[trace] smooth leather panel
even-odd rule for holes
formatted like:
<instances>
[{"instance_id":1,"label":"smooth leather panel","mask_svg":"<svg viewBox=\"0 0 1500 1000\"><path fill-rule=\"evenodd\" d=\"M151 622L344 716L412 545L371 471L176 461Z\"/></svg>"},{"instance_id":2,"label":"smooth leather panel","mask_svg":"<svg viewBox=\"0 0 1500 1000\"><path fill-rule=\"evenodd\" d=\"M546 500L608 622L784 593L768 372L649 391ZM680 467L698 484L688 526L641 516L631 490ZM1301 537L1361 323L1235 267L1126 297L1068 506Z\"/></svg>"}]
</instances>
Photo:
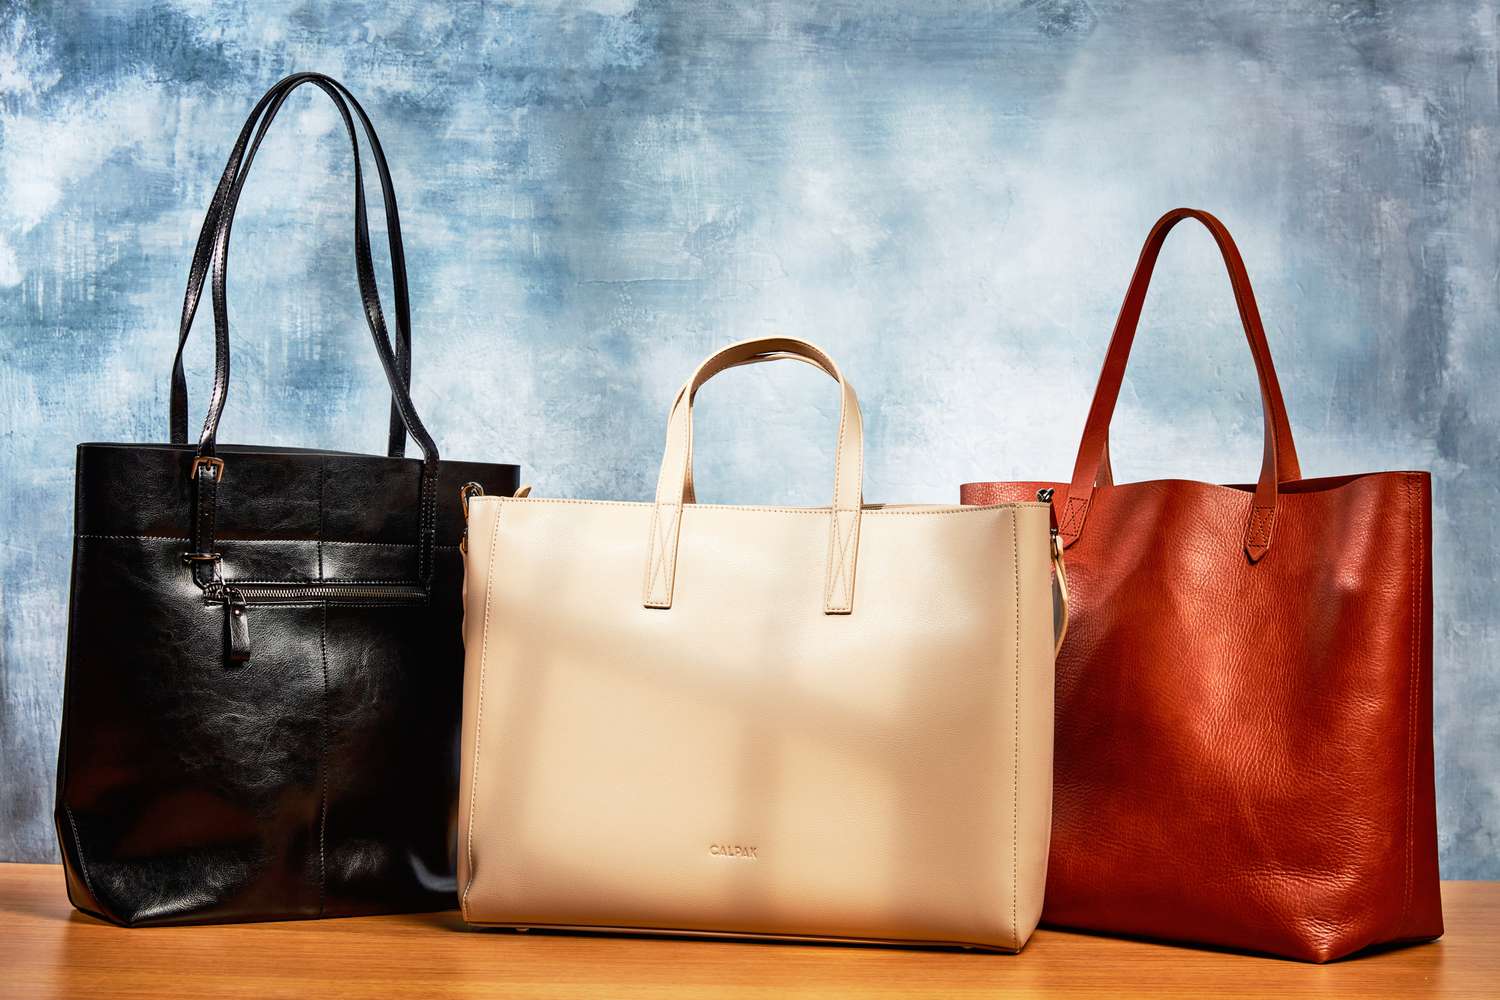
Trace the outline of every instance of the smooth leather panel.
<instances>
[{"instance_id":1,"label":"smooth leather panel","mask_svg":"<svg viewBox=\"0 0 1500 1000\"><path fill-rule=\"evenodd\" d=\"M421 461L299 449L273 449L220 445L217 453L226 463L219 489L217 540L332 540L414 546L418 538ZM78 446L74 530L88 534L188 538L183 512L190 506L192 485L187 473L196 450L191 445L90 443ZM456 547L463 532L463 521L456 490L467 481L488 482L502 465L444 460L438 469L436 545Z\"/></svg>"},{"instance_id":2,"label":"smooth leather panel","mask_svg":"<svg viewBox=\"0 0 1500 1000\"><path fill-rule=\"evenodd\" d=\"M243 667L224 664L224 610L207 605L180 558L187 545L191 446L86 445L80 448L68 654L56 816L71 898L79 908L119 923L144 924L248 920L447 908L455 904L453 847L462 664L458 485L471 479L498 493L516 489L516 467L443 462L432 596L411 606L252 606L255 653ZM416 512L380 513L392 496L414 506L421 461L227 448L220 516L224 569L231 579L313 580L338 577L385 579L416 571ZM335 528L316 521L320 483L346 507Z\"/></svg>"},{"instance_id":3,"label":"smooth leather panel","mask_svg":"<svg viewBox=\"0 0 1500 1000\"><path fill-rule=\"evenodd\" d=\"M459 881L466 920L481 924L629 929L959 944L1012 950L1021 947L1040 916L1050 822L1053 651L1048 509L1033 502L982 509L867 507L863 517L858 598L851 615L823 614L828 509L683 506L675 594L670 610L641 606L641 560L653 504L483 497L471 501L465 588L465 703Z\"/></svg>"}]
</instances>

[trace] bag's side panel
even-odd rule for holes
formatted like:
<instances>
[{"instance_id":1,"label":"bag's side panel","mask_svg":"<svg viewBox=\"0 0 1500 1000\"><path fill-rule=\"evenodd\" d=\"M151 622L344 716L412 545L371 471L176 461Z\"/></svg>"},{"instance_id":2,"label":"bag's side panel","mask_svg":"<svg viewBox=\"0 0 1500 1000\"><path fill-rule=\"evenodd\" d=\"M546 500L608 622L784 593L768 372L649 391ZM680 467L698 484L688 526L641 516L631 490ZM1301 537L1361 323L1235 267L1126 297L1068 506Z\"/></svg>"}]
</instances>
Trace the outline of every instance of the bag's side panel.
<instances>
[{"instance_id":1,"label":"bag's side panel","mask_svg":"<svg viewBox=\"0 0 1500 1000\"><path fill-rule=\"evenodd\" d=\"M1033 505L1014 508L1017 602L1016 622L1017 694L1015 748L1019 778L1017 786L1016 887L1014 922L1017 932L1016 947L1024 945L1040 920L1043 908L1052 820L1054 704L1055 687L1049 513L1045 507Z\"/></svg>"},{"instance_id":2,"label":"bag's side panel","mask_svg":"<svg viewBox=\"0 0 1500 1000\"><path fill-rule=\"evenodd\" d=\"M1432 712L1433 688L1433 612L1431 502L1431 478L1426 472L1406 474L1405 491L1409 500L1408 521L1411 526L1413 578L1413 662L1410 735L1411 747L1410 871L1411 891L1402 920L1383 940L1425 940L1441 936L1444 928L1441 907L1436 809Z\"/></svg>"},{"instance_id":3,"label":"bag's side panel","mask_svg":"<svg viewBox=\"0 0 1500 1000\"><path fill-rule=\"evenodd\" d=\"M458 802L457 883L460 905L465 917L469 919L468 892L475 877L472 819L475 812L476 770L483 748L478 724L482 716L481 680L485 665L489 621L490 573L494 565L497 522L504 506L498 498L477 497L469 501L466 549L464 560L462 628L464 663L460 753L461 765Z\"/></svg>"},{"instance_id":4,"label":"bag's side panel","mask_svg":"<svg viewBox=\"0 0 1500 1000\"><path fill-rule=\"evenodd\" d=\"M327 674L326 713L319 855L325 878L324 915L335 915L452 908L455 904L455 851L463 658L459 486L470 479L503 496L516 489L516 468L447 462L440 467L437 534L430 601L414 604L327 603L324 639ZM359 541L373 537L417 537L418 464L336 456L324 462L324 541L321 568L324 579L376 581L413 579L418 569L417 546Z\"/></svg>"},{"instance_id":5,"label":"bag's side panel","mask_svg":"<svg viewBox=\"0 0 1500 1000\"><path fill-rule=\"evenodd\" d=\"M54 807L54 822L63 861L66 889L70 903L79 910L101 918L119 922L119 916L106 910L101 902L94 896L88 875L87 862L74 819L67 803L69 748L70 693L73 682L74 644L80 633L71 626L79 571L78 545L75 538L70 578L69 607L70 628L68 637ZM82 485L82 456L80 451L75 468L75 497L73 527L75 536L82 531L83 512L80 500Z\"/></svg>"}]
</instances>

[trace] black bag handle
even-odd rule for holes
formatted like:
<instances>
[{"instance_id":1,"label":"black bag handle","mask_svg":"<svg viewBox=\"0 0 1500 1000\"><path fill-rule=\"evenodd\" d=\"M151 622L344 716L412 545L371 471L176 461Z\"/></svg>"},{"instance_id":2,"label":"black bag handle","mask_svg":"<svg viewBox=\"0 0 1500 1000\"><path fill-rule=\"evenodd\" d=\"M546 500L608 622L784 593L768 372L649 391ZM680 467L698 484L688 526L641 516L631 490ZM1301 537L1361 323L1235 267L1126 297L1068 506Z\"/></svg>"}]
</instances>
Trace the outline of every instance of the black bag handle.
<instances>
[{"instance_id":1,"label":"black bag handle","mask_svg":"<svg viewBox=\"0 0 1500 1000\"><path fill-rule=\"evenodd\" d=\"M336 81L321 74L298 73L281 80L264 95L245 122L205 216L191 264L171 378L170 441L183 445L187 442L188 406L183 354L210 265L214 236L224 203L241 172L248 171L248 162L241 166L250 137L258 119L261 123L257 146L289 93L304 82L316 82L327 91L326 83L338 88L353 102L353 96ZM388 164L376 133L358 103L354 102L374 155L382 191L392 271L396 330L395 353L403 387L410 393L410 326L409 294L398 208ZM368 316L372 306L365 289L375 290L374 267L370 254L367 220L364 214L359 152L356 144L356 266ZM388 453L392 457L403 457L407 433L396 398L392 396ZM382 322L378 297L372 302L376 322ZM354 134L346 113L345 118L353 142ZM328 92L337 103L338 94Z\"/></svg>"},{"instance_id":2,"label":"black bag handle","mask_svg":"<svg viewBox=\"0 0 1500 1000\"><path fill-rule=\"evenodd\" d=\"M308 82L318 86L335 102L349 134L354 157L356 262L367 321L390 388L396 417L403 432L399 443L393 428L392 450L397 458L408 432L423 452L419 518L419 578L425 587L430 583L436 523L436 485L439 457L435 443L418 417L409 396L409 345L397 356L386 330L373 269L358 141L350 106L358 116L377 160L390 221L393 267L397 276L397 318L403 332L410 326L394 196L384 155L369 117L346 87L322 73L298 73L281 80L261 99L246 124L226 171L230 186L217 192L194 256L174 378L173 418L175 435L179 409L176 388L181 370L181 352L202 287L204 272L208 272L214 319L216 353L213 389L191 474L194 486L193 549L184 555L199 586L207 590L223 586L214 539L218 487L224 476L224 462L215 455L216 433L228 391L230 364L227 298L227 256L235 211L256 152L279 108L296 88ZM185 384L182 399L182 438L186 438ZM248 148L243 144L257 120L260 126ZM208 257L200 259L206 244Z\"/></svg>"}]
</instances>

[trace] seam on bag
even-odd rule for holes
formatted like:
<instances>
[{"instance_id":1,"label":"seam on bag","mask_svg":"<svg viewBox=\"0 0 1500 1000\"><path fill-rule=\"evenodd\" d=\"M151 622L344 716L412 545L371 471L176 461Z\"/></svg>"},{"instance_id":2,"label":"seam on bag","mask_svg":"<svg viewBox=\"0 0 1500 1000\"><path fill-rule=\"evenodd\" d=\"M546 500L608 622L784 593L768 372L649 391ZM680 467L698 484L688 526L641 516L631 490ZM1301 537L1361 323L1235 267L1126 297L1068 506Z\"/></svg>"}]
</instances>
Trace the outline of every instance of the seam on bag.
<instances>
[{"instance_id":1,"label":"seam on bag","mask_svg":"<svg viewBox=\"0 0 1500 1000\"><path fill-rule=\"evenodd\" d=\"M83 451L80 447L77 452L77 458L75 468L75 507L73 521L73 530L75 538L81 536L81 529L85 514L88 509L86 505L86 486L87 476L84 467L85 459Z\"/></svg>"},{"instance_id":2,"label":"seam on bag","mask_svg":"<svg viewBox=\"0 0 1500 1000\"><path fill-rule=\"evenodd\" d=\"M1414 495L1412 478L1408 478L1405 485L1409 508L1408 517L1410 535L1409 556L1409 578L1411 582L1411 630L1407 731L1407 796L1405 824L1405 878L1401 914L1395 931L1397 935L1405 932L1413 889L1414 793L1416 746L1415 721L1422 628L1420 598L1422 583L1420 578L1422 562L1418 550L1421 546L1420 532L1418 526L1418 495Z\"/></svg>"},{"instance_id":3,"label":"seam on bag","mask_svg":"<svg viewBox=\"0 0 1500 1000\"><path fill-rule=\"evenodd\" d=\"M1018 951L1021 946L1018 921L1019 825L1020 726L1021 722L1020 702L1021 694L1021 631L1019 553L1017 517L1012 512L1011 521L1012 527L1015 621L1015 655L1013 672L1015 680L1013 747L1013 823L1012 920L1013 941Z\"/></svg>"},{"instance_id":4,"label":"seam on bag","mask_svg":"<svg viewBox=\"0 0 1500 1000\"><path fill-rule=\"evenodd\" d=\"M859 509L862 516L904 516L931 517L1034 508L1044 509L1049 505L1033 502L1015 502L981 505L932 505L933 509L917 510L904 510L876 507ZM470 505L487 501L541 505L552 504L622 507L648 509L655 505L650 501L623 501L538 497L475 496ZM784 513L828 516L832 507L788 507L711 504L683 504L684 509L733 513L759 512L766 513Z\"/></svg>"},{"instance_id":5,"label":"seam on bag","mask_svg":"<svg viewBox=\"0 0 1500 1000\"><path fill-rule=\"evenodd\" d=\"M98 895L94 890L78 828L71 806L64 802L63 807L73 834L75 851L78 857L81 874L85 887L92 898L94 903L102 909L102 903Z\"/></svg>"},{"instance_id":6,"label":"seam on bag","mask_svg":"<svg viewBox=\"0 0 1500 1000\"><path fill-rule=\"evenodd\" d=\"M318 491L319 511L317 542L318 577L321 581L324 575L323 545L325 529L326 461L320 461L318 465L319 471Z\"/></svg>"},{"instance_id":7,"label":"seam on bag","mask_svg":"<svg viewBox=\"0 0 1500 1000\"><path fill-rule=\"evenodd\" d=\"M480 752L482 732L482 718L491 616L495 553L498 547L498 530L500 519L497 511L490 539L490 550L487 561L483 634L481 646L480 673L478 687L469 816L466 843L469 877L460 902L464 917L468 919L468 898L476 878L473 854L473 845L478 783L481 764Z\"/></svg>"},{"instance_id":8,"label":"seam on bag","mask_svg":"<svg viewBox=\"0 0 1500 1000\"><path fill-rule=\"evenodd\" d=\"M319 766L320 788L319 827L319 916L324 916L326 909L326 841L327 805L328 682L327 635L328 614L326 602L322 609L320 640L323 686L320 717L320 747Z\"/></svg>"},{"instance_id":9,"label":"seam on bag","mask_svg":"<svg viewBox=\"0 0 1500 1000\"><path fill-rule=\"evenodd\" d=\"M191 538L184 536L148 534L106 534L78 532L74 534L74 539L105 540L158 540L180 542L192 542ZM266 544L297 544L320 541L316 539L245 539L219 538L216 544L223 545ZM361 541L326 539L320 542L325 545L345 545L408 548L419 548L418 543ZM457 544L436 544L434 549L458 549Z\"/></svg>"},{"instance_id":10,"label":"seam on bag","mask_svg":"<svg viewBox=\"0 0 1500 1000\"><path fill-rule=\"evenodd\" d=\"M325 602L321 607L320 646L323 688L320 706L319 757L319 917L326 913L326 841L327 807L328 727L328 666L327 649L328 607ZM320 459L318 463L318 499L317 574L320 581L324 578L323 539L325 527L326 460Z\"/></svg>"},{"instance_id":11,"label":"seam on bag","mask_svg":"<svg viewBox=\"0 0 1500 1000\"><path fill-rule=\"evenodd\" d=\"M312 599L316 603L320 603L327 607L368 608L408 608L413 609L425 607L428 603L426 598L405 601L343 601L323 599ZM255 606L276 607L306 606L293 602L282 604L258 601Z\"/></svg>"}]
</instances>

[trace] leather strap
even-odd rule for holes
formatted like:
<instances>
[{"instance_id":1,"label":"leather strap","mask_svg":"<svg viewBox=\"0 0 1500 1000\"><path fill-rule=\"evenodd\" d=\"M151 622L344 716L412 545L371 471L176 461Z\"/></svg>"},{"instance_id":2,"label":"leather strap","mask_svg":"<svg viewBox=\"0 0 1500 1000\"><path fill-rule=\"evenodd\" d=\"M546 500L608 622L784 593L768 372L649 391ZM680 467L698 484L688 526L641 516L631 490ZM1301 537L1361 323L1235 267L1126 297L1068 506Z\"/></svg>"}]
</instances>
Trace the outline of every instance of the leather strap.
<instances>
[{"instance_id":1,"label":"leather strap","mask_svg":"<svg viewBox=\"0 0 1500 1000\"><path fill-rule=\"evenodd\" d=\"M229 326L227 300L227 257L235 211L255 155L275 114L293 90L305 83L312 83L329 95L342 116L354 151L356 257L367 321L384 370L401 430L416 440L424 454L420 489L418 577L425 587L431 580L436 523L436 484L439 461L436 445L417 415L408 393L409 353L395 354L385 327L371 260L361 164L351 107L359 117L381 169L393 239L392 255L399 276L397 318L403 329L410 328L395 203L384 158L370 120L353 95L339 83L321 74L303 73L285 78L262 98L245 129L260 118L261 124L248 148L236 147L243 155L243 166L238 166L239 155L231 156L232 183L222 195L216 194L217 210L211 207L213 229L207 264L215 329L216 358L214 384L194 465L194 548L187 556L194 564L194 579L203 585L204 576L198 567L212 562L217 576L213 537L217 489L225 474L223 463L215 459L216 432L228 391L230 371ZM185 305L184 339L198 298L190 276L189 301ZM182 339L174 370L174 388L180 368ZM174 393L174 426L178 414ZM393 445L396 458L403 449ZM212 468L211 479L204 471Z\"/></svg>"},{"instance_id":2,"label":"leather strap","mask_svg":"<svg viewBox=\"0 0 1500 1000\"><path fill-rule=\"evenodd\" d=\"M815 360L786 352L770 352L727 365L721 370L774 360L790 360L802 362L823 371L822 365ZM684 503L695 503L694 469L691 438L688 443L688 450L684 491ZM674 400L672 408L673 414L687 394L688 387L685 383ZM669 425L672 418L669 414ZM692 405L691 399L688 406Z\"/></svg>"},{"instance_id":3,"label":"leather strap","mask_svg":"<svg viewBox=\"0 0 1500 1000\"><path fill-rule=\"evenodd\" d=\"M1065 547L1074 544L1082 534L1095 487L1109 484L1108 449L1109 428L1154 266L1168 233L1178 223L1190 217L1202 223L1213 236L1221 251L1257 371L1263 404L1264 446L1262 465L1243 538L1244 550L1252 563L1262 558L1271 546L1278 500L1278 483L1300 479L1301 473L1281 392L1245 265L1226 227L1208 212L1180 207L1163 215L1148 235L1118 317L1086 423L1064 509L1059 520L1059 535Z\"/></svg>"},{"instance_id":4,"label":"leather strap","mask_svg":"<svg viewBox=\"0 0 1500 1000\"><path fill-rule=\"evenodd\" d=\"M749 339L729 346L703 362L679 391L669 414L667 441L659 476L649 536L642 604L652 608L671 608L682 506L690 502L689 469L692 452L692 404L698 389L712 376L737 365L792 359L810 362L838 381L842 392L840 425L836 450L834 499L829 511L830 523L824 587L824 613L833 614L851 613L862 506L863 456L862 419L856 395L830 357L817 346L791 337Z\"/></svg>"},{"instance_id":5,"label":"leather strap","mask_svg":"<svg viewBox=\"0 0 1500 1000\"><path fill-rule=\"evenodd\" d=\"M184 555L190 566L194 582L203 590L213 590L223 583L220 573L220 556L215 547L217 500L217 489L223 473L223 466L195 461L192 466L193 495L192 514L192 551Z\"/></svg>"},{"instance_id":6,"label":"leather strap","mask_svg":"<svg viewBox=\"0 0 1500 1000\"><path fill-rule=\"evenodd\" d=\"M191 264L171 378L170 441L186 444L188 416L187 388L183 362L184 351L209 268L214 235L225 202L237 179L248 169L243 156L258 120L260 125L255 143L257 147L286 98L302 83L315 82L338 101L340 96L329 90L329 85L349 94L341 85L322 74L298 73L281 80L263 96L245 122L205 216ZM398 208L388 164L374 127L355 103L373 154L381 184L391 262L396 326L395 353L402 376L402 383L409 393L411 324L408 286ZM374 267L370 252L367 220L362 211L356 210L356 269L367 314L380 315L378 295L371 301L365 290L375 290ZM401 458L405 452L406 430L394 396L391 405L388 455ZM350 125L356 163L356 195L359 206L364 204L357 140Z\"/></svg>"}]
</instances>

